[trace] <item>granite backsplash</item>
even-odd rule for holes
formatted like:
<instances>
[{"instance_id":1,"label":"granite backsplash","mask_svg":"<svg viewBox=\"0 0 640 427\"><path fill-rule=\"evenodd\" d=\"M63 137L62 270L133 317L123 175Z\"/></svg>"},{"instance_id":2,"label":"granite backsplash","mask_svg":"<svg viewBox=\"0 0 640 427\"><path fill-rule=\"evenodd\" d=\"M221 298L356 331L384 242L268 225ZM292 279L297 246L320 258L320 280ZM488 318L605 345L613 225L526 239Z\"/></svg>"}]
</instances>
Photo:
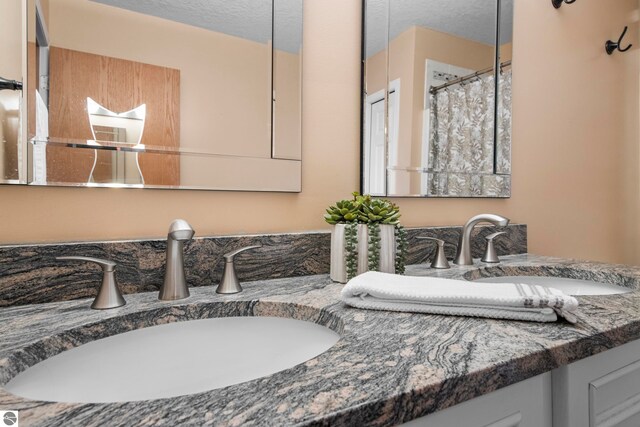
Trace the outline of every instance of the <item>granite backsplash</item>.
<instances>
[{"instance_id":1,"label":"granite backsplash","mask_svg":"<svg viewBox=\"0 0 640 427\"><path fill-rule=\"evenodd\" d=\"M123 294L157 291L163 282L166 240L137 240L133 241L93 242L29 245L0 246L0 306L23 305L95 297L101 278L100 268L91 264L55 261L55 256L76 255L109 259L117 262L116 276ZM217 285L221 279L223 268L223 254L240 247L259 244L264 247L237 257L236 267L240 281L251 281L329 273L330 259L330 231L283 234L203 237L185 243L185 268L188 285L193 286ZM446 241L445 249L448 258L453 259L461 227L425 227L421 228L408 228L408 249L407 264L420 264L428 261L435 250L434 242L416 239L420 235L440 238ZM527 226L520 224L514 224L504 228L507 234L495 240L498 255L511 255L527 253ZM484 237L497 229L490 226L478 226L474 231L472 239L472 255L480 258L485 248Z\"/></svg>"}]
</instances>

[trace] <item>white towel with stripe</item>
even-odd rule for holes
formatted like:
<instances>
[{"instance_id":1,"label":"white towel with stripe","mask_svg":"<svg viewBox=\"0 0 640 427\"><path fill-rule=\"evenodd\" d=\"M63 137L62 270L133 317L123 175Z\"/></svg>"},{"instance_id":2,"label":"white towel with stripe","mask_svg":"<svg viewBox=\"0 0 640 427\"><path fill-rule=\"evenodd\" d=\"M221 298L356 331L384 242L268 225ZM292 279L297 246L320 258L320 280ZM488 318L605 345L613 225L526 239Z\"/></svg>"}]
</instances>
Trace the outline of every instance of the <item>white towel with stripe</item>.
<instances>
[{"instance_id":1,"label":"white towel with stripe","mask_svg":"<svg viewBox=\"0 0 640 427\"><path fill-rule=\"evenodd\" d=\"M422 313L545 322L556 322L559 315L574 324L577 320L573 312L578 308L578 300L555 288L515 283L479 283L432 277L404 276L370 271L357 276L347 283L341 293L342 301L351 306L364 309Z\"/></svg>"}]
</instances>

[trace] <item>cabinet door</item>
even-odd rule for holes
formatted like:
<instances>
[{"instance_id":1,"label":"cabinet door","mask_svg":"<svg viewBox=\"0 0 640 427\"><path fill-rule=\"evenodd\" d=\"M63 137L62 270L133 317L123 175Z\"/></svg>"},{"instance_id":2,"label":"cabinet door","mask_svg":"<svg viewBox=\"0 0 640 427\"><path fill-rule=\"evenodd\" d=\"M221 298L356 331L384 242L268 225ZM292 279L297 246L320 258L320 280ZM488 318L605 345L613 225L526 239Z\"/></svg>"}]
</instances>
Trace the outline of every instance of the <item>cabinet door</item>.
<instances>
[{"instance_id":1,"label":"cabinet door","mask_svg":"<svg viewBox=\"0 0 640 427\"><path fill-rule=\"evenodd\" d=\"M552 372L553 392L553 413L554 427L640 427L640 341L635 341L557 369Z\"/></svg>"},{"instance_id":2,"label":"cabinet door","mask_svg":"<svg viewBox=\"0 0 640 427\"><path fill-rule=\"evenodd\" d=\"M635 427L640 426L640 361L635 362L590 382L589 387L589 427L621 427L630 426Z\"/></svg>"},{"instance_id":3,"label":"cabinet door","mask_svg":"<svg viewBox=\"0 0 640 427\"><path fill-rule=\"evenodd\" d=\"M411 421L402 425L410 427L550 427L552 419L551 408L552 401L551 384L551 373L546 373L536 377L520 382L496 391L470 400L438 412Z\"/></svg>"}]
</instances>

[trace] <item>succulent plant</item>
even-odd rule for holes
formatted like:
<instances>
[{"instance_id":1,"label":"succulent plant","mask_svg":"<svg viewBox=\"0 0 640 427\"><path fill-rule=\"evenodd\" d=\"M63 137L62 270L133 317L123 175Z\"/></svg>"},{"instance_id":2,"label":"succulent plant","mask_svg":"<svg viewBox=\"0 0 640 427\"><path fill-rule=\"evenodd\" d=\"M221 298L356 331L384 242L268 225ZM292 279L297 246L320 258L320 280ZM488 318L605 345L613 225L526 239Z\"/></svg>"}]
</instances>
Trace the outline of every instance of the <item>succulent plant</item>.
<instances>
[{"instance_id":1,"label":"succulent plant","mask_svg":"<svg viewBox=\"0 0 640 427\"><path fill-rule=\"evenodd\" d=\"M368 224L373 223L395 225L399 223L400 214L398 206L388 200L382 199L372 199L370 195L361 195L357 192L353 192L354 200L342 200L327 209L324 217L326 222L330 224L342 224L356 221L357 223Z\"/></svg>"},{"instance_id":2,"label":"succulent plant","mask_svg":"<svg viewBox=\"0 0 640 427\"><path fill-rule=\"evenodd\" d=\"M390 225L395 226L396 249L395 271L399 274L404 274L407 248L406 232L399 222L400 214L398 206L386 199L374 199L369 195L363 195L353 192L353 200L342 200L327 209L324 217L326 222L333 225L338 224L346 224L345 237L345 254L348 280L352 278L357 274L357 263L358 253L357 249L358 233L358 224L366 224L369 232L368 251L368 270L378 270L380 266L380 252L381 244L380 225Z\"/></svg>"},{"instance_id":3,"label":"succulent plant","mask_svg":"<svg viewBox=\"0 0 640 427\"><path fill-rule=\"evenodd\" d=\"M326 209L326 214L324 215L325 221L331 224L349 223L355 221L357 221L360 215L361 206L359 202L348 200L337 201L336 204Z\"/></svg>"},{"instance_id":4,"label":"succulent plant","mask_svg":"<svg viewBox=\"0 0 640 427\"><path fill-rule=\"evenodd\" d=\"M362 213L366 218L366 222L373 223L395 225L399 223L400 214L398 206L388 200L382 199L370 199L368 202L362 205Z\"/></svg>"}]
</instances>

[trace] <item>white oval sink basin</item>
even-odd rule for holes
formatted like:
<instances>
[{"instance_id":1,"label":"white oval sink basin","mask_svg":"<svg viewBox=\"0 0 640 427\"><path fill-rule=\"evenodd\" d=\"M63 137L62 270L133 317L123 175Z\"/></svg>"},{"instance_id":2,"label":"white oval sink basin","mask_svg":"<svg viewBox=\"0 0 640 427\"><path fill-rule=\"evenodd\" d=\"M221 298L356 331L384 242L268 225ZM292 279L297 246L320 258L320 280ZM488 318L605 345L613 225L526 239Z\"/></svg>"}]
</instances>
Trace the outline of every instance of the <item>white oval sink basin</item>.
<instances>
[{"instance_id":1,"label":"white oval sink basin","mask_svg":"<svg viewBox=\"0 0 640 427\"><path fill-rule=\"evenodd\" d=\"M631 292L631 289L611 284L586 280L562 278L558 277L538 276L502 276L500 277L491 277L474 280L476 282L499 283L522 283L532 285L544 286L558 289L569 295L579 296L590 295L606 295L621 294Z\"/></svg>"},{"instance_id":2,"label":"white oval sink basin","mask_svg":"<svg viewBox=\"0 0 640 427\"><path fill-rule=\"evenodd\" d=\"M197 393L228 386L269 375L292 367L315 357L332 347L340 339L339 335L329 329L314 323L292 319L268 317L229 317L171 323L132 331L91 342L64 352L38 363L15 377L5 386L6 390L18 396L43 401L92 403L121 402L165 398Z\"/></svg>"}]
</instances>

